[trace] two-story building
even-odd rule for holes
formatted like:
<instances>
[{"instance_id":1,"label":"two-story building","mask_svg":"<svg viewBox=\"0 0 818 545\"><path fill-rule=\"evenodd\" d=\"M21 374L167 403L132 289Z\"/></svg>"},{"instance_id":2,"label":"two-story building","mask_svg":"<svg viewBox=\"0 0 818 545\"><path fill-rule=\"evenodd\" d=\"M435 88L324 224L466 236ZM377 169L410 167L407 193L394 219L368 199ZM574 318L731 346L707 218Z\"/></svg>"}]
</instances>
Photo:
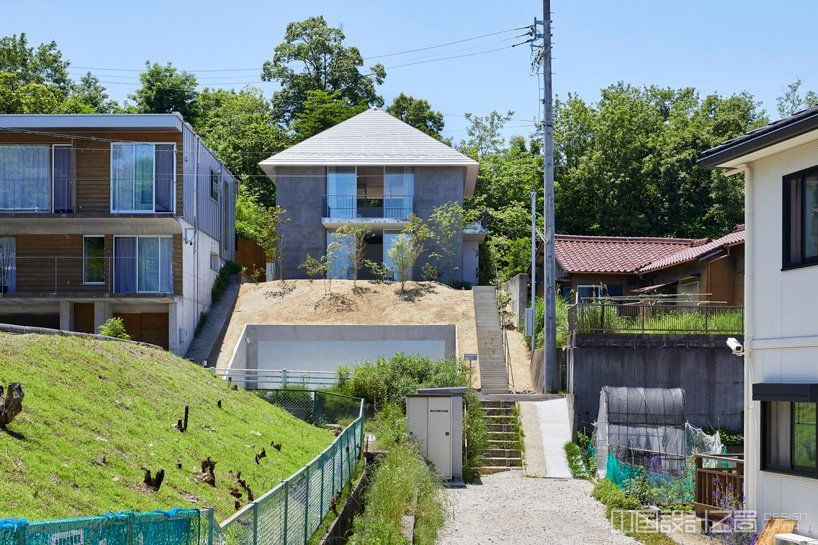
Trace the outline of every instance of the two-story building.
<instances>
[{"instance_id":1,"label":"two-story building","mask_svg":"<svg viewBox=\"0 0 818 545\"><path fill-rule=\"evenodd\" d=\"M818 108L811 108L753 131L705 152L699 162L702 166L722 169L729 173L743 173L745 185L745 209L746 235L744 288L745 308L744 364L745 404L744 418L745 446L745 502L748 509L756 511L760 522L772 517L797 520L797 534L818 537L818 483L816 407L818 403L818 289L818 181Z\"/></svg>"},{"instance_id":2,"label":"two-story building","mask_svg":"<svg viewBox=\"0 0 818 545\"><path fill-rule=\"evenodd\" d=\"M290 221L280 227L283 240L283 277L288 278L307 278L306 271L299 268L308 254L316 258L326 253L328 245L337 240L333 232L342 225L352 223L370 226L372 233L367 245L367 259L392 267L389 251L395 239L406 226L412 213L426 221L436 207L451 201L461 204L474 193L478 168L477 162L381 110L374 107L262 161L260 165L276 185L277 204L284 208ZM444 282L463 281L477 284L478 247L485 237L485 230L477 225L467 225L456 253L440 266ZM349 277L346 259L342 256L335 261L333 276L337 278ZM414 279L421 279L422 260L415 266Z\"/></svg>"},{"instance_id":3,"label":"two-story building","mask_svg":"<svg viewBox=\"0 0 818 545\"><path fill-rule=\"evenodd\" d=\"M0 322L93 333L108 317L121 317L131 338L159 345L183 355L190 344L200 313L209 307L211 286L221 265L235 256L235 202L237 182L178 113L170 114L102 115L0 115Z\"/></svg>"}]
</instances>

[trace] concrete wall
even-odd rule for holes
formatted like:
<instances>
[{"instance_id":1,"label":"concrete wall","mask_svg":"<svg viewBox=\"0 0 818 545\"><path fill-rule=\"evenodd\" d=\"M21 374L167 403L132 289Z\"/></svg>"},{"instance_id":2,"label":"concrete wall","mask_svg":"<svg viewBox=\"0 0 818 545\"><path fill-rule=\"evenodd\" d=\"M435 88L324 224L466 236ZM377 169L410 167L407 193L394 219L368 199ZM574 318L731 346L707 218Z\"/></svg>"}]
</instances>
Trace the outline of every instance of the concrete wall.
<instances>
[{"instance_id":1,"label":"concrete wall","mask_svg":"<svg viewBox=\"0 0 818 545\"><path fill-rule=\"evenodd\" d=\"M528 305L528 301L530 293L529 288L529 275L521 273L513 277L506 283L504 287L510 296L510 307L514 322L519 330L523 330L524 325L525 311Z\"/></svg>"},{"instance_id":2,"label":"concrete wall","mask_svg":"<svg viewBox=\"0 0 818 545\"><path fill-rule=\"evenodd\" d=\"M317 258L326 252L326 230L322 224L323 198L326 192L326 167L280 167L276 179L276 203L286 210L286 216L290 221L280 227L284 245L283 260L284 278L308 278L305 270L299 268L308 254Z\"/></svg>"},{"instance_id":3,"label":"concrete wall","mask_svg":"<svg viewBox=\"0 0 818 545\"><path fill-rule=\"evenodd\" d=\"M748 509L755 510L761 518L772 513L792 513L800 515L798 534L818 536L818 481L813 478L779 474L760 470L760 402L751 401L751 383L818 383L818 300L814 287L818 281L818 267L814 266L782 271L782 230L783 176L818 165L818 141L814 141L751 163L745 174L746 222L747 231L745 289L745 318L746 348L745 365L747 369L745 435L745 496Z\"/></svg>"},{"instance_id":4,"label":"concrete wall","mask_svg":"<svg viewBox=\"0 0 818 545\"><path fill-rule=\"evenodd\" d=\"M567 351L568 391L576 396L578 425L589 425L597 419L600 390L605 386L655 387L663 388L680 387L686 391L685 415L688 422L698 427L721 426L732 428L742 428L743 392L743 363L725 345L726 337L699 335L673 335L575 334L571 338Z\"/></svg>"},{"instance_id":5,"label":"concrete wall","mask_svg":"<svg viewBox=\"0 0 818 545\"><path fill-rule=\"evenodd\" d=\"M416 167L414 178L414 214L427 221L435 208L447 202L454 201L462 204L464 196L465 169L458 167ZM441 264L442 282L452 284L451 269L456 267L455 280L462 280L463 272L462 243L457 254ZM422 279L421 271L423 263L422 258L416 266L415 278Z\"/></svg>"},{"instance_id":6,"label":"concrete wall","mask_svg":"<svg viewBox=\"0 0 818 545\"><path fill-rule=\"evenodd\" d=\"M456 326L452 324L439 325L409 325L383 326L357 325L248 325L237 345L237 349L230 364L230 368L267 369L297 371L324 371L335 372L343 365L350 365L382 356L388 357L397 353L416 354L435 359L453 357L456 353Z\"/></svg>"}]
</instances>

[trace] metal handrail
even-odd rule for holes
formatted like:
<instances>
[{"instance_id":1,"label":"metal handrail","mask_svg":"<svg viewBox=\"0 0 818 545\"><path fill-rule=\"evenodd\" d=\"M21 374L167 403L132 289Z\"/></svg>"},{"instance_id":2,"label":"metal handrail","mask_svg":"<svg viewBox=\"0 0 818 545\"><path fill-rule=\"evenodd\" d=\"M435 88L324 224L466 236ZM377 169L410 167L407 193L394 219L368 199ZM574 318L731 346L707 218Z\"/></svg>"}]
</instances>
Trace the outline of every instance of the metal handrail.
<instances>
[{"instance_id":1,"label":"metal handrail","mask_svg":"<svg viewBox=\"0 0 818 545\"><path fill-rule=\"evenodd\" d=\"M669 303L649 302L630 302L624 303L598 300L593 302L582 302L569 306L569 326L571 330L583 333L674 333L739 334L743 333L743 306L727 305L708 302L673 302Z\"/></svg>"},{"instance_id":2,"label":"metal handrail","mask_svg":"<svg viewBox=\"0 0 818 545\"><path fill-rule=\"evenodd\" d=\"M413 211L414 194L385 195L377 197L371 197L363 195L342 195L325 194L323 198L323 217L343 219L364 218L382 218L407 219Z\"/></svg>"}]
</instances>

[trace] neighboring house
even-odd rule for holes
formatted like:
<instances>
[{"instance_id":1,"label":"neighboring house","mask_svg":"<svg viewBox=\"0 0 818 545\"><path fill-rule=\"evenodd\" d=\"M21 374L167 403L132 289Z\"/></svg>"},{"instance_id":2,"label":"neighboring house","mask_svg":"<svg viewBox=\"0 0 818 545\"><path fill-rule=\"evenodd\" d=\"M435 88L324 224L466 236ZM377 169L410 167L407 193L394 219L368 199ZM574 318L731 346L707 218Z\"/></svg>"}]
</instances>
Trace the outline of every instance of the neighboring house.
<instances>
[{"instance_id":1,"label":"neighboring house","mask_svg":"<svg viewBox=\"0 0 818 545\"><path fill-rule=\"evenodd\" d=\"M209 307L211 286L221 265L235 256L235 202L237 182L178 113L166 114L110 115L0 115L0 322L93 333L111 316L121 316L132 338L157 344L183 355L191 341L201 312Z\"/></svg>"},{"instance_id":2,"label":"neighboring house","mask_svg":"<svg viewBox=\"0 0 818 545\"><path fill-rule=\"evenodd\" d=\"M680 238L556 235L557 284L561 294L576 301L595 296L628 296L642 294L685 294L693 298L705 296L710 300L740 306L743 302L743 263L744 225L739 225L732 233L713 240ZM542 294L542 260L538 252L538 294Z\"/></svg>"},{"instance_id":3,"label":"neighboring house","mask_svg":"<svg viewBox=\"0 0 818 545\"><path fill-rule=\"evenodd\" d=\"M746 251L744 360L745 364L745 496L747 508L756 511L760 522L771 516L798 519L798 533L818 537L818 482L816 408L818 401L818 213L818 108L812 108L758 129L705 152L699 162L702 166L722 169L729 173L743 173L745 182Z\"/></svg>"},{"instance_id":4,"label":"neighboring house","mask_svg":"<svg viewBox=\"0 0 818 545\"><path fill-rule=\"evenodd\" d=\"M474 193L478 167L477 162L383 111L372 108L266 159L259 164L275 183L277 204L284 208L290 221L279 228L283 239L283 277L288 278L307 278L307 273L300 266L308 255L317 258L326 253L328 245L336 241L335 230L346 224L368 225L373 233L368 242L366 259L392 265L388 252L396 238L406 226L412 213L426 220L436 207L451 201L461 204ZM466 228L455 255L440 267L445 282L460 281L477 283L477 248L485 237L485 230L473 225ZM342 255L335 260L333 278L349 278L349 260ZM421 259L415 268L414 279L422 279L421 270L425 260Z\"/></svg>"}]
</instances>

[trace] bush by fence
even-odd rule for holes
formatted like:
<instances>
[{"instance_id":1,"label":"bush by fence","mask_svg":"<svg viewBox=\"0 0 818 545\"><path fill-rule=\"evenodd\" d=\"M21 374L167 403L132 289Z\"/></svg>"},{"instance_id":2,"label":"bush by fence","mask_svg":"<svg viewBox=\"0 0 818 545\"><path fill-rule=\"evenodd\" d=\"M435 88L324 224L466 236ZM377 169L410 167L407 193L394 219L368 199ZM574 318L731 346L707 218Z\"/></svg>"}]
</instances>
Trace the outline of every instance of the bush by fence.
<instances>
[{"instance_id":1,"label":"bush by fence","mask_svg":"<svg viewBox=\"0 0 818 545\"><path fill-rule=\"evenodd\" d=\"M582 333L686 333L709 334L743 334L743 308L709 303L660 304L648 303L624 303L600 301L591 303L580 303L569 308L568 319L570 329Z\"/></svg>"}]
</instances>

